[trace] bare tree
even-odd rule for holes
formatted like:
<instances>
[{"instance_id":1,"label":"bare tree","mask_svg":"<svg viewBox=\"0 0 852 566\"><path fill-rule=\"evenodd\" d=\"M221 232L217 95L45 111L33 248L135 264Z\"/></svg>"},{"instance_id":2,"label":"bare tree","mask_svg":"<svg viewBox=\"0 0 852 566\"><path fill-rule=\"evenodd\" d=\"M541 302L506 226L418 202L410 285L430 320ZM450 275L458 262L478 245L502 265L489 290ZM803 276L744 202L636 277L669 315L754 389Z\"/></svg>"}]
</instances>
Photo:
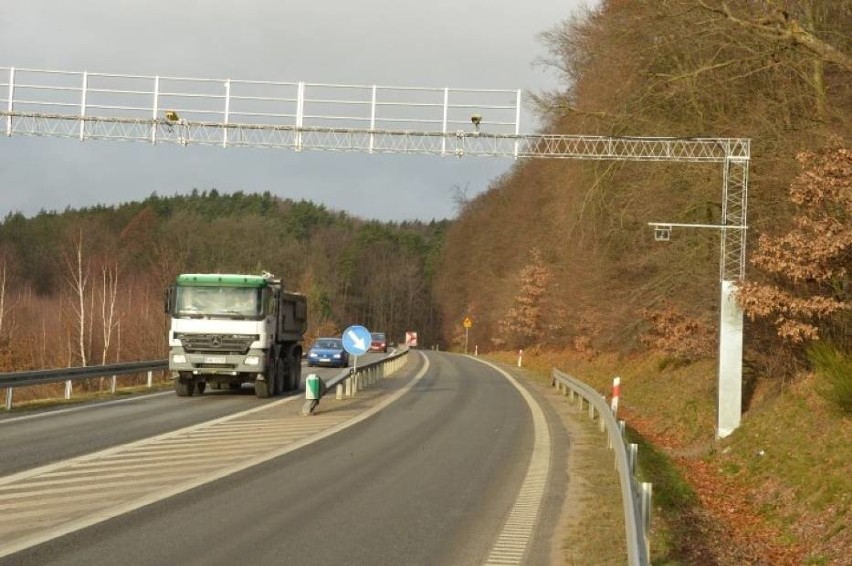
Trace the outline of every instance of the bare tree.
<instances>
[{"instance_id":1,"label":"bare tree","mask_svg":"<svg viewBox=\"0 0 852 566\"><path fill-rule=\"evenodd\" d=\"M704 0L698 0L702 8L738 26L751 31L769 40L793 45L807 50L826 63L837 65L847 71L852 71L852 57L818 36L814 33L812 24L817 12L823 11L819 7L820 2L810 1L787 2L788 6L780 6L775 2L766 0L762 9L752 13L737 13L729 7L727 1L711 2ZM837 9L841 3L837 2Z\"/></svg>"},{"instance_id":2,"label":"bare tree","mask_svg":"<svg viewBox=\"0 0 852 566\"><path fill-rule=\"evenodd\" d=\"M459 184L455 184L451 187L452 195L452 199L458 214L462 214L469 204L471 200L469 193L469 183L465 183L463 189Z\"/></svg>"},{"instance_id":3,"label":"bare tree","mask_svg":"<svg viewBox=\"0 0 852 566\"><path fill-rule=\"evenodd\" d=\"M2 338L3 331L6 312L6 293L7 271L7 265L4 258L2 265L2 274L0 274L0 338Z\"/></svg>"},{"instance_id":4,"label":"bare tree","mask_svg":"<svg viewBox=\"0 0 852 566\"><path fill-rule=\"evenodd\" d=\"M76 339L81 366L87 366L86 339L86 332L87 328L85 299L89 276L88 267L83 260L83 234L81 229L77 234L74 244L73 257L69 257L66 252L65 259L67 271L66 279L71 289L75 299L71 304L72 311L75 316L73 324L76 330Z\"/></svg>"},{"instance_id":5,"label":"bare tree","mask_svg":"<svg viewBox=\"0 0 852 566\"><path fill-rule=\"evenodd\" d=\"M119 269L117 262L112 266L102 266L102 275L101 312L103 346L102 353L102 365L106 364L108 353L111 343L113 332L119 326L119 317L116 311L116 303L118 292Z\"/></svg>"}]
</instances>

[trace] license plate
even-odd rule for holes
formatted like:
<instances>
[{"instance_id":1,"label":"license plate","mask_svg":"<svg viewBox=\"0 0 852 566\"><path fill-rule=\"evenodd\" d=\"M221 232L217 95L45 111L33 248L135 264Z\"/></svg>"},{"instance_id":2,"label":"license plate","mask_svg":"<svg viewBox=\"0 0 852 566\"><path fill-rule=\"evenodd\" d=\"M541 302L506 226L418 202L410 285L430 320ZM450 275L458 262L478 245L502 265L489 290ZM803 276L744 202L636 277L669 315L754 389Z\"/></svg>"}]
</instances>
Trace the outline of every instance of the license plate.
<instances>
[{"instance_id":1,"label":"license plate","mask_svg":"<svg viewBox=\"0 0 852 566\"><path fill-rule=\"evenodd\" d=\"M226 358L224 357L210 356L204 358L204 363L213 364L222 364L226 362Z\"/></svg>"}]
</instances>

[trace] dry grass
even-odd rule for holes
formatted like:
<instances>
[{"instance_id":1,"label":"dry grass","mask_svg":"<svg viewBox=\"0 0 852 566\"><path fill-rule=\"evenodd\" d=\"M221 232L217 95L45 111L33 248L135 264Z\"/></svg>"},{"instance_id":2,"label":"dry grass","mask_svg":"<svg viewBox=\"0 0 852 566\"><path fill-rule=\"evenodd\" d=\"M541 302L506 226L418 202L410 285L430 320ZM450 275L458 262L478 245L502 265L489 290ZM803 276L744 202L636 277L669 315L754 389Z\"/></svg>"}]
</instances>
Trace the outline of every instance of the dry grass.
<instances>
[{"instance_id":1,"label":"dry grass","mask_svg":"<svg viewBox=\"0 0 852 566\"><path fill-rule=\"evenodd\" d=\"M848 528L852 480L852 436L849 419L817 394L813 377L802 377L783 387L765 377L760 383L741 427L725 440L714 440L716 367L714 360L679 366L661 358L581 357L569 352L525 351L524 366L545 376L554 367L576 376L606 395L614 375L622 376L621 414L636 431L640 447L639 465L645 480L655 483L652 553L655 563L752 564L848 564L847 550L852 547L852 529ZM514 352L494 356L509 364L518 361Z\"/></svg>"},{"instance_id":2,"label":"dry grass","mask_svg":"<svg viewBox=\"0 0 852 566\"><path fill-rule=\"evenodd\" d=\"M563 419L571 437L571 446L569 458L569 488L565 504L567 508L563 544L564 563L577 566L620 565L625 563L626 551L625 531L618 474L614 467L612 450L607 448L604 436L584 412L577 412L576 407L564 400L565 412Z\"/></svg>"},{"instance_id":3,"label":"dry grass","mask_svg":"<svg viewBox=\"0 0 852 566\"><path fill-rule=\"evenodd\" d=\"M568 479L568 490L563 503L559 524L555 541L560 546L554 549L553 555L564 558L558 564L577 566L621 565L625 563L626 551L625 531L619 482L612 451L606 446L606 437L588 417L588 412L580 409L578 403L570 403L568 398L558 393L550 384L549 375L536 372L527 372L527 383L536 388L541 396L549 401L552 408L559 416L570 438L567 467Z\"/></svg>"}]
</instances>

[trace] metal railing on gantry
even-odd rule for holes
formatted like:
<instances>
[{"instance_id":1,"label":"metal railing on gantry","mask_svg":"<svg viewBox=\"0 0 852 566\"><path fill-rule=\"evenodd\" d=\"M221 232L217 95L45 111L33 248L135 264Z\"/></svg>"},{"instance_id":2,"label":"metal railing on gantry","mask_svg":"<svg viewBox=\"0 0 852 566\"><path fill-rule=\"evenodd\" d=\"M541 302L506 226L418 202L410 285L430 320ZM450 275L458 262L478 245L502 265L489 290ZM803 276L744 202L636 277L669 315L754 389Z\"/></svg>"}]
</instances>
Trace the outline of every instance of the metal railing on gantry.
<instances>
[{"instance_id":1,"label":"metal railing on gantry","mask_svg":"<svg viewBox=\"0 0 852 566\"><path fill-rule=\"evenodd\" d=\"M744 278L747 222L747 204L750 139L738 138L618 137L575 135L522 134L520 127L521 92L517 90L397 87L128 75L0 67L0 78L9 77L0 86L0 124L5 123L6 134L142 141L152 143L194 144L312 150L495 157L635 161L720 163L722 183L720 232L720 395L717 434L724 437L739 426L741 413L742 335L743 315L733 298L737 283ZM675 223L654 222L657 239L667 239Z\"/></svg>"}]
</instances>

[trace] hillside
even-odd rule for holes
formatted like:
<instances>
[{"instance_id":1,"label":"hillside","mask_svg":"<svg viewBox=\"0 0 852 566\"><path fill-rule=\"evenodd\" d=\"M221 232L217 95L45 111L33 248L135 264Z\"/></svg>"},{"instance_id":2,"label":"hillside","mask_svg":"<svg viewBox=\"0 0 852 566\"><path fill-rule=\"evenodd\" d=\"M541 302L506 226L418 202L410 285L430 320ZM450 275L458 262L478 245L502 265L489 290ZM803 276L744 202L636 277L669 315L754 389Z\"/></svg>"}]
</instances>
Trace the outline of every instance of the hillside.
<instances>
[{"instance_id":1,"label":"hillside","mask_svg":"<svg viewBox=\"0 0 852 566\"><path fill-rule=\"evenodd\" d=\"M469 202L449 229L435 289L442 310L446 340L459 346L464 336L460 321L468 315L474 322L469 338L479 351L512 358L523 347L527 363L544 372L555 365L591 382L604 394L613 375L623 376L629 424L659 451L671 473L651 477L665 494L656 555L661 563L841 564L852 541L848 527L850 482L849 419L852 394L852 150L852 33L852 13L847 2L811 1L739 3L712 1L608 1L549 30L543 37L551 52L550 66L563 78L564 88L537 97L549 133L618 136L733 137L751 139L746 277L737 294L746 313L743 426L725 441L714 440L719 311L719 233L712 229L675 229L670 242L656 242L647 222L719 225L724 175L720 165L538 160L520 162L488 192ZM684 484L664 479L683 475Z\"/></svg>"},{"instance_id":2,"label":"hillside","mask_svg":"<svg viewBox=\"0 0 852 566\"><path fill-rule=\"evenodd\" d=\"M141 202L53 213L45 212L28 219L19 214L8 215L0 225L0 365L5 371L143 359L156 359L165 357L167 320L163 307L163 289L181 272L275 273L290 288L308 295L310 315L308 337L337 332L357 322L400 340L406 330L416 328L425 337L436 335L440 327L429 290L447 222L382 223L355 218L306 201L296 202L267 194L219 194L215 189L163 198L155 194Z\"/></svg>"},{"instance_id":3,"label":"hillside","mask_svg":"<svg viewBox=\"0 0 852 566\"><path fill-rule=\"evenodd\" d=\"M743 426L723 442L714 438L716 360L718 349L720 236L715 229L676 229L670 242L656 242L648 222L717 225L722 213L723 171L720 164L522 159L484 193L462 205L456 221L382 223L267 194L221 194L214 189L114 206L8 216L0 222L0 372L165 357L163 288L179 272L272 272L309 298L309 336L332 333L356 322L400 340L406 330L417 329L424 343L461 350L465 335L462 320L471 317L470 347L510 362L521 347L530 367L545 373L554 366L574 373L605 393L612 375L624 377L624 406L629 423L658 466L644 471L660 490L655 554L662 563L840 564L852 542L849 520L852 360L852 9L848 0L729 2L718 0L602 0L597 7L556 25L541 36L551 55L546 64L560 76L563 87L535 97L545 133L619 136L732 137L750 139L747 263L739 297L746 314Z\"/></svg>"}]
</instances>

